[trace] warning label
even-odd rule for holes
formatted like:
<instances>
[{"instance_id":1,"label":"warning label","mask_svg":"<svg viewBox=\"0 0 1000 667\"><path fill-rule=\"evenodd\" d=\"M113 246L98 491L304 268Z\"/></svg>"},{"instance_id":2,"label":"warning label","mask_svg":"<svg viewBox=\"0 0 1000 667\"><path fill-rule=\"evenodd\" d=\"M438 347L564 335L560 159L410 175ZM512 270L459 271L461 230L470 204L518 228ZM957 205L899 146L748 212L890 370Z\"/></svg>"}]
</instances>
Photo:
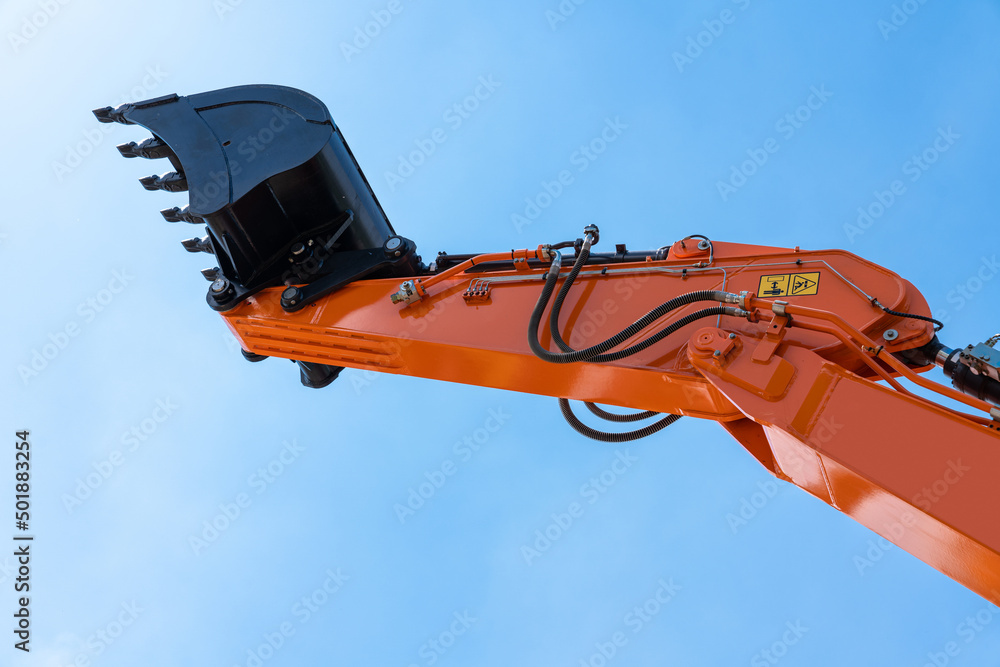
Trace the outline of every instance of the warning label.
<instances>
[{"instance_id":1,"label":"warning label","mask_svg":"<svg viewBox=\"0 0 1000 667\"><path fill-rule=\"evenodd\" d=\"M811 272L809 273L769 275L761 276L758 292L758 296L765 297L817 295L820 272Z\"/></svg>"}]
</instances>

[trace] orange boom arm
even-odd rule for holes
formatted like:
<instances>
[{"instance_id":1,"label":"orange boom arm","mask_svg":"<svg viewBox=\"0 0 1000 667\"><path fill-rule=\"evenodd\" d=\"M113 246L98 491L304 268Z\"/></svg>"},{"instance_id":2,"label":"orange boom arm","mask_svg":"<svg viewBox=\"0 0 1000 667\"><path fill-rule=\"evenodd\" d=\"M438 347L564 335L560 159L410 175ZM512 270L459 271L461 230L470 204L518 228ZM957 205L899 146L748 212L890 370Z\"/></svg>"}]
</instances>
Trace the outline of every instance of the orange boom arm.
<instances>
[{"instance_id":1,"label":"orange boom arm","mask_svg":"<svg viewBox=\"0 0 1000 667\"><path fill-rule=\"evenodd\" d=\"M484 273L448 272L423 281L424 296L401 308L390 302L399 282L392 279L357 281L291 315L280 307L280 287L263 291L223 315L246 351L261 355L443 380L719 421L768 471L802 488L995 603L1000 603L1000 527L989 508L1000 505L1000 440L987 403L919 377L930 365L913 368L895 354L929 344L935 336L931 322L894 316L872 303L873 296L889 310L930 316L925 300L907 280L844 251L802 251L723 243L698 251L696 241L675 244L665 260L584 267L563 308L560 324L565 339L576 348L599 342L672 297L698 290L717 290L741 295L743 317L721 315L687 325L632 357L604 363L548 363L532 354L525 331L548 268L527 268L540 251L486 255L477 264L506 259L509 269ZM980 416L960 414L906 391L893 378L904 376L972 408ZM654 329L699 309L694 303L677 309L650 327ZM541 344L551 346L551 337L543 331Z\"/></svg>"}]
</instances>

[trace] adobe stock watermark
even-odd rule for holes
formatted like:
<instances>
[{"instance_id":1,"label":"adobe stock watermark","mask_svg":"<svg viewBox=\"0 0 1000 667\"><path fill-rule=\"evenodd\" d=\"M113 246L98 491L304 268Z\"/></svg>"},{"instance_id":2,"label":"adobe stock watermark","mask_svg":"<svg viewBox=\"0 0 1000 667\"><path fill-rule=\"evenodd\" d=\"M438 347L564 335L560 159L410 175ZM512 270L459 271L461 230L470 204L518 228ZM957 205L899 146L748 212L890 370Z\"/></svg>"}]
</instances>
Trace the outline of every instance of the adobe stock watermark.
<instances>
[{"instance_id":1,"label":"adobe stock watermark","mask_svg":"<svg viewBox=\"0 0 1000 667\"><path fill-rule=\"evenodd\" d=\"M208 520L203 521L200 533L188 535L188 543L195 555L199 556L236 522L253 503L253 497L247 492L240 492L231 500L218 505L218 512ZM296 439L284 442L282 448L277 455L266 464L248 476L246 483L256 496L262 495L305 451L305 447L298 444Z\"/></svg>"},{"instance_id":2,"label":"adobe stock watermark","mask_svg":"<svg viewBox=\"0 0 1000 667\"><path fill-rule=\"evenodd\" d=\"M983 256L977 268L967 279L957 284L946 294L946 303L954 305L954 309L950 310L942 308L933 310L935 317L945 324L950 321L951 315L963 309L981 293L987 284L1000 273L1000 264L995 254L988 257Z\"/></svg>"},{"instance_id":3,"label":"adobe stock watermark","mask_svg":"<svg viewBox=\"0 0 1000 667\"><path fill-rule=\"evenodd\" d=\"M13 575L17 574L17 564L7 555L0 563L0 586L13 578Z\"/></svg>"},{"instance_id":4,"label":"adobe stock watermark","mask_svg":"<svg viewBox=\"0 0 1000 667\"><path fill-rule=\"evenodd\" d=\"M532 196L525 198L525 206L523 210L511 214L510 219L516 231L522 234L523 228L534 223L575 181L574 170L564 169L559 171L551 181L543 179L540 183L541 189ZM629 126L621 121L620 116L613 119L605 118L604 126L598 134L589 141L579 146L569 157L569 165L575 168L575 173L583 173L606 152L609 146L618 140Z\"/></svg>"},{"instance_id":5,"label":"adobe stock watermark","mask_svg":"<svg viewBox=\"0 0 1000 667\"><path fill-rule=\"evenodd\" d=\"M789 621L785 623L786 630L782 634L781 638L775 641L768 647L755 654L751 659L751 667L769 667L778 663L788 654L790 647L795 646L810 629L803 626L800 620L793 622Z\"/></svg>"},{"instance_id":6,"label":"adobe stock watermark","mask_svg":"<svg viewBox=\"0 0 1000 667\"><path fill-rule=\"evenodd\" d=\"M1000 615L1000 609L991 603L971 615L969 615L955 627L955 633L961 641L951 640L944 645L941 651L927 652L927 659L921 667L945 667L951 664L953 659L961 654L964 647L975 641L978 636L987 629L996 616ZM1000 592L993 590L993 596L1000 596Z\"/></svg>"},{"instance_id":7,"label":"adobe stock watermark","mask_svg":"<svg viewBox=\"0 0 1000 667\"><path fill-rule=\"evenodd\" d=\"M418 317L406 317L407 326L395 332L395 339L389 348L393 354L400 353L414 342L416 336L421 336L445 313L449 311L456 302L452 300L445 300L435 303L433 307ZM370 369L351 369L349 377L356 396L360 396L366 389L375 383L378 378L386 373Z\"/></svg>"},{"instance_id":8,"label":"adobe stock watermark","mask_svg":"<svg viewBox=\"0 0 1000 667\"><path fill-rule=\"evenodd\" d=\"M579 501L574 501L569 504L564 512L557 512L550 515L552 522L543 528L535 531L533 542L520 546L520 552L527 565L531 566L542 554L548 551L584 516L586 509L585 505ZM607 493L618 481L640 459L626 451L616 450L614 458L608 468L580 486L579 495L582 500L586 501L586 505L592 505Z\"/></svg>"},{"instance_id":9,"label":"adobe stock watermark","mask_svg":"<svg viewBox=\"0 0 1000 667\"><path fill-rule=\"evenodd\" d=\"M586 346L588 340L592 340L597 332L619 311L621 304L627 302L647 284L652 276L638 274L621 278L615 282L614 291L617 297L606 299L596 307L591 307L584 310L574 324L569 337L569 345L577 350Z\"/></svg>"},{"instance_id":10,"label":"adobe stock watermark","mask_svg":"<svg viewBox=\"0 0 1000 667\"><path fill-rule=\"evenodd\" d=\"M220 21L224 21L227 15L235 11L240 6L243 4L244 0L213 0L213 9Z\"/></svg>"},{"instance_id":11,"label":"adobe stock watermark","mask_svg":"<svg viewBox=\"0 0 1000 667\"><path fill-rule=\"evenodd\" d=\"M806 438L807 448L794 448L784 453L778 463L784 473L793 478L803 475L807 475L815 470L817 463L816 457L822 452L824 446L831 442L844 427L843 423L838 421L836 415L824 413L816 423Z\"/></svg>"},{"instance_id":12,"label":"adobe stock watermark","mask_svg":"<svg viewBox=\"0 0 1000 667\"><path fill-rule=\"evenodd\" d=\"M93 471L76 479L77 484L72 493L62 493L61 500L68 514L71 514L93 495L95 491L114 475L117 470L123 466L130 455L136 453L151 437L174 413L180 407L169 397L155 400L155 406L148 416L121 434L120 440L122 448L112 450L107 457L91 464Z\"/></svg>"},{"instance_id":13,"label":"adobe stock watermark","mask_svg":"<svg viewBox=\"0 0 1000 667\"><path fill-rule=\"evenodd\" d=\"M339 568L326 569L323 582L308 594L303 596L292 605L289 613L301 626L309 622L343 587L350 577ZM275 630L261 635L262 642L256 646L246 649L244 663L234 663L234 667L260 667L276 655L296 633L296 627L292 620L283 620Z\"/></svg>"},{"instance_id":14,"label":"adobe stock watermark","mask_svg":"<svg viewBox=\"0 0 1000 667\"><path fill-rule=\"evenodd\" d=\"M17 31L8 31L7 38L12 49L15 54L41 33L71 0L41 0L35 4L37 8L23 17Z\"/></svg>"},{"instance_id":15,"label":"adobe stock watermark","mask_svg":"<svg viewBox=\"0 0 1000 667\"><path fill-rule=\"evenodd\" d=\"M476 618L471 616L468 610L452 613L452 619L445 630L430 638L421 645L417 652L422 661L423 665L429 666L433 665L439 660L454 646L458 639L465 635L477 620ZM419 667L419 663L411 663L408 667Z\"/></svg>"},{"instance_id":16,"label":"adobe stock watermark","mask_svg":"<svg viewBox=\"0 0 1000 667\"><path fill-rule=\"evenodd\" d=\"M239 340L235 337L230 329L224 324L222 324L222 329L219 334L224 347L230 352L235 353L240 353L243 348Z\"/></svg>"},{"instance_id":17,"label":"adobe stock watermark","mask_svg":"<svg viewBox=\"0 0 1000 667\"><path fill-rule=\"evenodd\" d=\"M899 4L893 4L888 20L881 18L878 20L876 25L883 37L884 41L888 41L893 33L897 32L926 4L928 0L904 0Z\"/></svg>"},{"instance_id":18,"label":"adobe stock watermark","mask_svg":"<svg viewBox=\"0 0 1000 667\"><path fill-rule=\"evenodd\" d=\"M691 65L699 58L725 33L727 27L735 23L739 15L731 9L722 10L716 18L707 19L702 22L703 29L692 35L688 36L685 48L681 51L674 51L672 55L673 61L679 73L683 74L687 66ZM741 11L745 11L752 5L752 0L731 0Z\"/></svg>"},{"instance_id":19,"label":"adobe stock watermark","mask_svg":"<svg viewBox=\"0 0 1000 667\"><path fill-rule=\"evenodd\" d=\"M284 107L275 106L266 122L259 126L251 129L238 138L227 141L223 146L227 148L227 169L210 172L208 180L199 187L189 191L190 207L203 210L210 207L211 202L221 195L228 193L230 185L230 178L238 176L246 166L265 154L268 148L292 122L299 118L298 114Z\"/></svg>"},{"instance_id":20,"label":"adobe stock watermark","mask_svg":"<svg viewBox=\"0 0 1000 667\"><path fill-rule=\"evenodd\" d=\"M737 534L740 528L745 526L758 515L758 514L778 492L778 486L774 479L768 479L757 482L758 491L752 493L747 497L741 497L740 505L736 513L731 512L726 514L726 520L733 534Z\"/></svg>"},{"instance_id":21,"label":"adobe stock watermark","mask_svg":"<svg viewBox=\"0 0 1000 667\"><path fill-rule=\"evenodd\" d=\"M641 604L636 606L624 615L621 623L631 631L633 637L639 633L660 614L675 597L682 587L674 582L672 578L665 580L661 578L656 582L658 587L653 594ZM579 660L579 667L606 667L619 653L621 649L628 645L630 637L622 630L617 630L605 641L599 641L594 644L594 652L584 659Z\"/></svg>"},{"instance_id":22,"label":"adobe stock watermark","mask_svg":"<svg viewBox=\"0 0 1000 667\"><path fill-rule=\"evenodd\" d=\"M752 177L756 175L782 147L780 140L772 136L763 141L759 147L753 147L746 150L747 159L738 164L731 165L729 179L717 181L716 188L723 202L727 202L731 196L746 185ZM815 113L823 108L833 95L824 84L818 87L812 86L809 94L803 103L790 112L786 113L775 122L774 128L783 141L789 141L814 117Z\"/></svg>"},{"instance_id":23,"label":"adobe stock watermark","mask_svg":"<svg viewBox=\"0 0 1000 667\"><path fill-rule=\"evenodd\" d=\"M782 472L793 479L807 474L814 469L817 464L816 458L826 444L832 441L845 425L838 421L835 415L824 414L813 427L806 439L807 448L794 448L784 452L779 464ZM727 513L726 521L734 535L758 516L765 506L778 494L780 487L775 479L770 478L757 482L758 490L741 498L738 511Z\"/></svg>"},{"instance_id":24,"label":"adobe stock watermark","mask_svg":"<svg viewBox=\"0 0 1000 667\"><path fill-rule=\"evenodd\" d=\"M578 7L586 3L587 0L561 0L556 8L546 10L544 15L549 25L550 29L554 32L573 15L576 13Z\"/></svg>"},{"instance_id":25,"label":"adobe stock watermark","mask_svg":"<svg viewBox=\"0 0 1000 667\"><path fill-rule=\"evenodd\" d=\"M61 182L81 165L87 157L91 155L115 129L116 123L100 123L93 127L88 127L81 132L82 139L65 147L62 160L53 160L51 164L53 172L58 182ZM115 108L130 101L137 101L153 97L153 91L170 75L163 71L160 65L146 67L144 75L138 84L126 93L118 97L110 106Z\"/></svg>"},{"instance_id":26,"label":"adobe stock watermark","mask_svg":"<svg viewBox=\"0 0 1000 667\"><path fill-rule=\"evenodd\" d=\"M135 622L143 612L143 608L138 606L136 600L129 602L121 602L120 609L110 621L87 637L83 650L76 655L72 663L75 667L88 667L94 659L101 656L112 647Z\"/></svg>"},{"instance_id":27,"label":"adobe stock watermark","mask_svg":"<svg viewBox=\"0 0 1000 667\"><path fill-rule=\"evenodd\" d=\"M374 384L382 373L371 369L349 369L349 375L350 383L354 391L356 396L360 396L367 388Z\"/></svg>"},{"instance_id":28,"label":"adobe stock watermark","mask_svg":"<svg viewBox=\"0 0 1000 667\"><path fill-rule=\"evenodd\" d=\"M28 386L31 380L39 376L71 343L73 339L80 335L86 326L94 321L100 313L104 312L135 278L126 269L112 271L112 277L104 287L80 303L76 309L77 318L71 319L60 329L47 335L48 341L30 351L28 363L18 364L17 371L24 386Z\"/></svg>"},{"instance_id":29,"label":"adobe stock watermark","mask_svg":"<svg viewBox=\"0 0 1000 667\"><path fill-rule=\"evenodd\" d=\"M497 409L490 408L482 425L454 443L452 449L455 459L446 458L437 466L424 472L422 481L416 485L409 487L405 503L394 503L393 510L400 523L404 524L432 499L460 469L459 463L468 463L511 418L501 405Z\"/></svg>"},{"instance_id":30,"label":"adobe stock watermark","mask_svg":"<svg viewBox=\"0 0 1000 667\"><path fill-rule=\"evenodd\" d=\"M948 467L937 480L925 487L911 499L912 504L925 511L929 512L940 499L947 495L951 488L958 484L971 468L962 464L960 459L948 462ZM864 554L854 556L852 560L860 576L864 576L866 571L882 560L883 556L896 545L884 537L880 536L876 539L869 539ZM910 529L916 525L916 516L911 512L905 509L898 518L884 527L884 532L897 542Z\"/></svg>"},{"instance_id":31,"label":"adobe stock watermark","mask_svg":"<svg viewBox=\"0 0 1000 667\"><path fill-rule=\"evenodd\" d=\"M854 244L856 238L862 235L891 209L896 202L908 192L907 184L901 179L894 179L884 191L877 190L873 192L873 200L866 205L858 207L855 223L845 223L843 229L849 241ZM938 128L936 137L924 150L906 160L901 167L902 174L911 183L916 183L938 162L942 155L950 150L961 136L948 125L948 129Z\"/></svg>"},{"instance_id":32,"label":"adobe stock watermark","mask_svg":"<svg viewBox=\"0 0 1000 667\"><path fill-rule=\"evenodd\" d=\"M386 182L392 192L414 174L449 138L449 132L457 132L470 117L481 107L482 103L490 99L502 85L491 74L478 77L478 84L469 95L445 109L441 116L448 129L437 127L430 131L427 136L414 140L415 148L405 155L398 155L398 162L395 170L383 172Z\"/></svg>"},{"instance_id":33,"label":"adobe stock watermark","mask_svg":"<svg viewBox=\"0 0 1000 667\"><path fill-rule=\"evenodd\" d=\"M349 42L341 41L339 45L340 50L348 64L355 57L359 55L372 44L405 8L403 0L390 0L384 7L369 12L371 19L363 24L355 27L353 34L353 39Z\"/></svg>"}]
</instances>

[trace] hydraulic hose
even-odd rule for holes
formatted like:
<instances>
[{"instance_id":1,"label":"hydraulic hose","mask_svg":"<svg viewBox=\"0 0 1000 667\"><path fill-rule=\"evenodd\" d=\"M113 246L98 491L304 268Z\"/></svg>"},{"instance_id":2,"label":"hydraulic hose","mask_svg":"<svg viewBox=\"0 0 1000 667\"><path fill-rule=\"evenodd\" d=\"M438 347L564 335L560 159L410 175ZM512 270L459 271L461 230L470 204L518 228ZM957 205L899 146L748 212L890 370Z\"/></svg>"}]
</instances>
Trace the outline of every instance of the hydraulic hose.
<instances>
[{"instance_id":1,"label":"hydraulic hose","mask_svg":"<svg viewBox=\"0 0 1000 667\"><path fill-rule=\"evenodd\" d=\"M704 317L721 315L740 316L745 315L741 309L729 306L718 306L697 311L677 320L648 338L632 346L613 353L607 352L622 344L674 309L698 301L732 302L739 297L725 292L710 290L698 291L676 297L650 311L644 316L608 339L588 348L564 353L552 353L542 347L538 339L538 327L555 287L561 267L561 256L556 254L549 269L542 292L529 321L528 342L533 353L540 358L551 363L572 363L580 361L590 361L596 363L619 360L635 354L693 322Z\"/></svg>"},{"instance_id":2,"label":"hydraulic hose","mask_svg":"<svg viewBox=\"0 0 1000 667\"><path fill-rule=\"evenodd\" d=\"M639 421L661 415L662 413L654 411L642 411L634 413L621 414L605 411L594 403L590 402L584 402L585 407L593 414L604 420L617 423L627 423Z\"/></svg>"},{"instance_id":3,"label":"hydraulic hose","mask_svg":"<svg viewBox=\"0 0 1000 667\"><path fill-rule=\"evenodd\" d=\"M558 293L551 309L549 322L552 339L561 350L568 353L576 351L563 340L558 328L558 320L562 305L574 281L589 258L590 252L590 238L588 235L571 270Z\"/></svg>"},{"instance_id":4,"label":"hydraulic hose","mask_svg":"<svg viewBox=\"0 0 1000 667\"><path fill-rule=\"evenodd\" d=\"M891 310L879 302L877 298L872 298L872 304L880 308L887 314L897 317L912 319L928 322L933 324L935 332L940 331L945 325L940 321L931 317Z\"/></svg>"},{"instance_id":5,"label":"hydraulic hose","mask_svg":"<svg viewBox=\"0 0 1000 667\"><path fill-rule=\"evenodd\" d=\"M569 402L562 398L560 405L564 417L573 429L589 438L605 442L626 442L640 439L659 431L677 421L680 415L668 415L654 423L630 432L616 433L597 430L582 423L573 412ZM559 348L568 353L576 352L563 339L558 329L558 320L562 305L572 285L580 271L589 259L590 245L588 237L571 271L568 275L554 302L550 316L550 330L553 340ZM594 415L604 420L615 423L630 423L646 420L663 414L655 411L643 411L627 414L619 414L608 412L591 402L584 402L585 407Z\"/></svg>"},{"instance_id":6,"label":"hydraulic hose","mask_svg":"<svg viewBox=\"0 0 1000 667\"><path fill-rule=\"evenodd\" d=\"M604 432L592 428L582 423L573 412L568 400L560 397L559 403L562 414L571 427L579 433L589 438L603 442L618 443L631 442L651 435L669 426L680 419L680 415L670 414L659 420L642 428L630 432L614 433Z\"/></svg>"},{"instance_id":7,"label":"hydraulic hose","mask_svg":"<svg viewBox=\"0 0 1000 667\"><path fill-rule=\"evenodd\" d=\"M710 290L696 291L670 299L606 340L582 350L575 350L566 343L558 329L558 320L562 305L575 280L588 260L593 237L589 232L576 260L553 304L549 321L551 337L563 353L553 353L542 347L538 337L538 327L558 281L562 265L562 257L559 252L554 255L541 293L529 321L528 342L533 354L550 363L572 363L582 361L597 363L619 360L635 354L699 319L720 315L743 316L747 314L740 308L729 306L716 306L699 310L672 322L652 335L629 347L613 352L608 351L621 345L673 310L700 301L739 303L739 297L722 291ZM615 433L600 431L584 424L575 416L567 399L559 398L560 408L564 417L573 429L589 438L604 442L618 443L634 441L651 435L676 422L681 415L669 414L649 425L629 432ZM584 402L587 409L595 415L608 421L623 423L635 422L662 414L654 411L645 411L629 414L616 414L603 410L591 402Z\"/></svg>"},{"instance_id":8,"label":"hydraulic hose","mask_svg":"<svg viewBox=\"0 0 1000 667\"><path fill-rule=\"evenodd\" d=\"M558 293L551 309L549 323L551 336L556 345L567 354L577 352L566 343L559 331L558 322L563 303L580 271L585 265L589 257L590 245L588 236L575 263ZM640 322L644 323L633 333L621 340L622 342L669 312L685 305L700 301L726 302L733 297L726 292L710 290L700 290L676 297L652 310L628 329L629 331ZM624 358L642 350L668 335L660 332L652 337L620 352L608 355L598 354L592 357L588 356L585 360L597 363Z\"/></svg>"}]
</instances>

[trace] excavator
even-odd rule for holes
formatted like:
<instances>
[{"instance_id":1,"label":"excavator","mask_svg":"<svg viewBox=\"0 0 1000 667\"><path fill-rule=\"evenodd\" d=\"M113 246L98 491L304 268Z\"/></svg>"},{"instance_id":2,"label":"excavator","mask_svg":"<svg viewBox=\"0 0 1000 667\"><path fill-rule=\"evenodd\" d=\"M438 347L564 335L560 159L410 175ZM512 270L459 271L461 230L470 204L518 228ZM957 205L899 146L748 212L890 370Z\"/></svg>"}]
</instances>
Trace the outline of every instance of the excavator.
<instances>
[{"instance_id":1,"label":"excavator","mask_svg":"<svg viewBox=\"0 0 1000 667\"><path fill-rule=\"evenodd\" d=\"M198 225L206 233L181 242L189 252L211 254L206 301L223 319L251 363L274 357L294 360L305 387L325 388L347 367L556 397L568 425L585 436L604 442L625 442L652 435L684 416L716 421L773 475L810 493L995 604L1000 601L1000 356L999 337L952 349L937 338L942 327L913 283L848 251L752 246L692 235L655 249L596 252L601 230L589 224L578 238L483 254L439 254L426 264L413 241L396 233L325 104L299 89L252 84L187 96L172 95L93 111L99 122L142 126L153 136L117 146L124 158L168 159L173 171L139 179L145 189L188 193L188 204L160 211L168 222ZM581 402L591 417L616 424L606 431L585 423L570 401ZM951 386L924 377L938 366Z\"/></svg>"}]
</instances>

